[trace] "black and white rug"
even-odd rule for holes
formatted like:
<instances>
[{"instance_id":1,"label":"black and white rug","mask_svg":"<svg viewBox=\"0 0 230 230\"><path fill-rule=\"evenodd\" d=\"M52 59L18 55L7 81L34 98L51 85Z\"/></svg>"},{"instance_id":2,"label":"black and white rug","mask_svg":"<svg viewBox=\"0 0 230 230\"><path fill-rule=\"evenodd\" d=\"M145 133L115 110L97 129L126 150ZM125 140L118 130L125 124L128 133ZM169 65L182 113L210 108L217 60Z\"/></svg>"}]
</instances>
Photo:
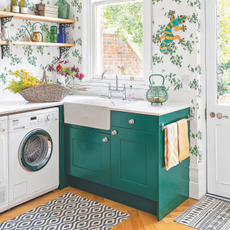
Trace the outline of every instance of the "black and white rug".
<instances>
[{"instance_id":1,"label":"black and white rug","mask_svg":"<svg viewBox=\"0 0 230 230\"><path fill-rule=\"evenodd\" d=\"M32 210L9 221L3 222L0 226L0 230L108 230L120 223L124 220L130 216L130 215L119 211L112 208L76 195L72 193L68 193L63 196L49 202Z\"/></svg>"},{"instance_id":2,"label":"black and white rug","mask_svg":"<svg viewBox=\"0 0 230 230\"><path fill-rule=\"evenodd\" d=\"M202 230L230 230L230 202L211 197L205 196L198 201L177 217L175 219L176 222L195 228Z\"/></svg>"}]
</instances>

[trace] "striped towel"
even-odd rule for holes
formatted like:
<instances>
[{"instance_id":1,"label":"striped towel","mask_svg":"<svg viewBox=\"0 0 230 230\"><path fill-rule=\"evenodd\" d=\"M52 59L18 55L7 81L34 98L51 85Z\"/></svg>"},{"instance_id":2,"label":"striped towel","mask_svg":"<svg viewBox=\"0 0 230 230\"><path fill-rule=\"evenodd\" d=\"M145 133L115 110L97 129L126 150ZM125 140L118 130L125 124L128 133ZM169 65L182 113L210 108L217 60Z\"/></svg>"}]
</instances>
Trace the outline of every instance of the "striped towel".
<instances>
[{"instance_id":1,"label":"striped towel","mask_svg":"<svg viewBox=\"0 0 230 230\"><path fill-rule=\"evenodd\" d=\"M173 167L179 164L178 149L178 134L177 123L173 123L171 124L166 126L165 133L165 153L164 151L165 157L165 164L166 170L168 170Z\"/></svg>"}]
</instances>

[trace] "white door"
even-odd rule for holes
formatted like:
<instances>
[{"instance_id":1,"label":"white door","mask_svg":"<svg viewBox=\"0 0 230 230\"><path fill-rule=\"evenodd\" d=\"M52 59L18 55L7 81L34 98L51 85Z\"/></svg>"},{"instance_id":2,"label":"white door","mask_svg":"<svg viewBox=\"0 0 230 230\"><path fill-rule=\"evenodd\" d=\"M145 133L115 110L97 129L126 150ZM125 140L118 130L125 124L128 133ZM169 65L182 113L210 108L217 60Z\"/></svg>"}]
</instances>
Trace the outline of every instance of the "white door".
<instances>
[{"instance_id":1,"label":"white door","mask_svg":"<svg viewBox=\"0 0 230 230\"><path fill-rule=\"evenodd\" d=\"M207 188L207 193L230 198L230 94L228 95L228 84L230 73L230 61L228 67L228 60L230 60L230 14L229 16L230 8L230 0L206 0L206 38L207 82ZM221 113L223 117L221 119Z\"/></svg>"}]
</instances>

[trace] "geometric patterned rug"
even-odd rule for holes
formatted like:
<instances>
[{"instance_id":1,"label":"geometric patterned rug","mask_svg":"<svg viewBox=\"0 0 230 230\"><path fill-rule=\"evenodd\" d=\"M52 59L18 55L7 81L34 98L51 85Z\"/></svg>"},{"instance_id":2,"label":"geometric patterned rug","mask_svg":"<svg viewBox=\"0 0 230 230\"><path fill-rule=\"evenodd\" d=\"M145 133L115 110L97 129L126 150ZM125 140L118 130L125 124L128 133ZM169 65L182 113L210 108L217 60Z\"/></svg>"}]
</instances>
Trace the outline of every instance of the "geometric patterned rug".
<instances>
[{"instance_id":1,"label":"geometric patterned rug","mask_svg":"<svg viewBox=\"0 0 230 230\"><path fill-rule=\"evenodd\" d=\"M175 219L176 222L195 228L202 230L230 230L230 202L211 197L205 196L198 201L181 214L177 217Z\"/></svg>"},{"instance_id":2,"label":"geometric patterned rug","mask_svg":"<svg viewBox=\"0 0 230 230\"><path fill-rule=\"evenodd\" d=\"M0 226L0 230L108 230L120 223L124 220L128 218L130 215L119 211L112 208L71 193L68 193L64 195L32 210L13 219L12 220L3 222Z\"/></svg>"}]
</instances>

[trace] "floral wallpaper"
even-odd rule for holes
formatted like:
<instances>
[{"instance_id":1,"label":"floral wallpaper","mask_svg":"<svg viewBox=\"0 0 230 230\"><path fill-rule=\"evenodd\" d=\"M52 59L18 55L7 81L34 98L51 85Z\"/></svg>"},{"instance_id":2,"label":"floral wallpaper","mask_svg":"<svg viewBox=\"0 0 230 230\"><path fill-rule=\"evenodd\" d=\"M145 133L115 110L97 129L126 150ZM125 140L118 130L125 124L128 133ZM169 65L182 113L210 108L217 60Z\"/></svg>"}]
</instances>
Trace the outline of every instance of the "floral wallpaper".
<instances>
[{"instance_id":1,"label":"floral wallpaper","mask_svg":"<svg viewBox=\"0 0 230 230\"><path fill-rule=\"evenodd\" d=\"M152 60L153 66L152 68L154 73L160 73L166 77L166 86L168 90L177 91L179 96L181 91L185 91L190 92L192 96L191 103L192 105L191 110L191 114L194 118L190 123L190 153L196 156L199 163L202 159L201 142L202 138L201 127L201 117L200 104L202 101L202 94L200 82L201 76L200 53L200 33L201 29L200 16L201 4L200 0L152 0L153 6L153 33L152 37L153 47L153 53ZM170 52L166 55L161 52L160 48L162 48L162 37L165 33L166 26L170 23L170 19L173 14L176 19L186 14L187 18L183 24L178 26L182 29L176 31L175 28L172 28L172 34L176 36L172 42L170 42ZM182 83L182 76L189 76L189 83L186 85ZM179 37L182 39L177 39Z\"/></svg>"},{"instance_id":2,"label":"floral wallpaper","mask_svg":"<svg viewBox=\"0 0 230 230\"><path fill-rule=\"evenodd\" d=\"M43 46L39 47L33 46L13 46L13 52L7 51L4 56L4 59L0 59L0 98L4 96L6 99L6 95L11 98L11 96L8 92L3 90L6 86L7 80L12 78L7 73L8 70L25 69L30 72L32 72L37 76L42 76L43 69L55 58L59 57L59 47L53 47ZM69 60L70 67L74 65L81 70L82 58L82 50L81 27L81 18L82 4L81 0L66 0L70 5L70 19L75 19L76 23L71 25L69 28L66 28L67 40L68 43L74 43L77 45L75 47L71 47L69 51L67 51L62 55ZM21 27L23 25L27 27L30 32L34 23L34 21L12 19L12 21L6 24L9 34L13 41L28 40L28 34L25 28ZM42 3L54 5L58 0L27 0L29 10L28 14L34 14L36 4L42 2ZM50 28L53 25L59 27L59 24L55 23L42 23L44 28L43 42L49 42ZM7 5L7 1L0 1L0 10L5 12ZM47 73L49 79L55 81L55 74ZM40 25L36 23L35 27L35 31L41 31Z\"/></svg>"},{"instance_id":3,"label":"floral wallpaper","mask_svg":"<svg viewBox=\"0 0 230 230\"><path fill-rule=\"evenodd\" d=\"M201 29L200 16L200 10L202 6L200 0L152 0L153 14L153 19L152 24L153 28L152 41L152 65L153 73L161 73L166 79L166 86L169 91L175 91L179 93L185 91L191 93L191 115L195 118L191 121L190 140L190 152L197 157L198 162L202 160L202 154L201 109L201 105L204 100L202 97L202 90L200 82L202 71L200 63L200 33ZM6 71L11 69L13 70L22 68L33 72L37 75L42 76L42 71L54 58L59 56L59 49L55 47L15 46L13 52L6 52L4 59L0 59L0 97L9 93L5 91L3 92L7 79L10 79ZM81 70L82 58L81 18L82 4L82 0L66 0L71 6L70 18L76 20L75 24L71 25L71 27L66 29L67 33L68 42L73 42L77 45L62 55L70 61L70 66L74 65ZM165 32L165 28L170 21L170 17L173 13L175 19L181 15L187 15L183 30L175 31L175 28L172 29L172 33L184 39L181 43L177 39L170 43L171 52L165 56L160 50L160 45L162 41L160 38ZM30 31L34 22L31 21L13 20L7 24L10 34L14 41L25 39L28 35L24 28L20 25L26 26ZM28 0L28 4L31 14L34 10L35 4L42 2L48 4L54 4L58 0ZM44 36L49 38L49 29L54 23L43 23L44 29ZM189 76L189 84L183 84L181 77L185 75ZM4 10L7 4L0 2L0 10ZM55 78L51 73L47 73L51 80ZM36 30L40 30L38 24Z\"/></svg>"}]
</instances>

